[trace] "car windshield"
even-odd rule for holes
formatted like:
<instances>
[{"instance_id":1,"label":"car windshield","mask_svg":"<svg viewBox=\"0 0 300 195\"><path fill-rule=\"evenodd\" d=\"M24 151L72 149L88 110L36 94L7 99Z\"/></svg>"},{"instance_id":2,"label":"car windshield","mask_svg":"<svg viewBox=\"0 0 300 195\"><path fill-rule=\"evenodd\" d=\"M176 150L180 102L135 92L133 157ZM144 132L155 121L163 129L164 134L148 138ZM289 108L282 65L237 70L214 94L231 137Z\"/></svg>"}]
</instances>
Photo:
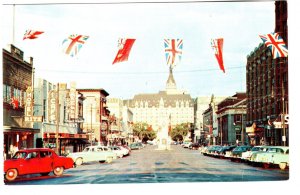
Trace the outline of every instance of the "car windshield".
<instances>
[{"instance_id":1,"label":"car windshield","mask_svg":"<svg viewBox=\"0 0 300 195\"><path fill-rule=\"evenodd\" d=\"M27 153L25 152L18 152L11 158L14 159L18 159L25 158L25 157Z\"/></svg>"}]
</instances>

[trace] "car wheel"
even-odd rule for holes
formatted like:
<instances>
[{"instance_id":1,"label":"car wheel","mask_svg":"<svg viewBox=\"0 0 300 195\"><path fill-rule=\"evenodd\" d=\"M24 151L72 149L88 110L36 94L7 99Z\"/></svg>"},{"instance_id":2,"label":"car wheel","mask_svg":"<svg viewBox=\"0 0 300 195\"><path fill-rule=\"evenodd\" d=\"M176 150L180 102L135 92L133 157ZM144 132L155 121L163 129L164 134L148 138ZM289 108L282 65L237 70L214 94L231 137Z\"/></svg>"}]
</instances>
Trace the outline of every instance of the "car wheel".
<instances>
[{"instance_id":1,"label":"car wheel","mask_svg":"<svg viewBox=\"0 0 300 195\"><path fill-rule=\"evenodd\" d=\"M83 161L83 159L81 158L77 158L75 161L76 166L78 166L82 165Z\"/></svg>"},{"instance_id":2,"label":"car wheel","mask_svg":"<svg viewBox=\"0 0 300 195\"><path fill-rule=\"evenodd\" d=\"M282 162L280 163L279 164L279 168L282 170L286 169L287 165L287 163Z\"/></svg>"},{"instance_id":3,"label":"car wheel","mask_svg":"<svg viewBox=\"0 0 300 195\"><path fill-rule=\"evenodd\" d=\"M113 161L113 157L107 157L106 161L104 162L108 163L111 163Z\"/></svg>"},{"instance_id":4,"label":"car wheel","mask_svg":"<svg viewBox=\"0 0 300 195\"><path fill-rule=\"evenodd\" d=\"M59 176L61 176L63 174L64 168L60 166L56 167L55 167L53 171L54 175Z\"/></svg>"},{"instance_id":5,"label":"car wheel","mask_svg":"<svg viewBox=\"0 0 300 195\"><path fill-rule=\"evenodd\" d=\"M18 175L18 171L15 169L10 169L6 172L5 177L5 179L9 181L11 181L15 180Z\"/></svg>"},{"instance_id":6,"label":"car wheel","mask_svg":"<svg viewBox=\"0 0 300 195\"><path fill-rule=\"evenodd\" d=\"M46 173L41 173L42 176L46 176L49 175L50 172L44 172Z\"/></svg>"}]
</instances>

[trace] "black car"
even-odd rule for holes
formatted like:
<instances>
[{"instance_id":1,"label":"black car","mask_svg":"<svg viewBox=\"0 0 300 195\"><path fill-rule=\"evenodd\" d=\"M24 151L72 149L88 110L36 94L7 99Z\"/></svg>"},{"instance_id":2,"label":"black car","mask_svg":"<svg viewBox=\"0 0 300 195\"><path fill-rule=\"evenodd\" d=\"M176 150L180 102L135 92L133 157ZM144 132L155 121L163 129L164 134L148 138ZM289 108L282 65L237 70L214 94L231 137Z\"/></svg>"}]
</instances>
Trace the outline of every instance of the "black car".
<instances>
[{"instance_id":1,"label":"black car","mask_svg":"<svg viewBox=\"0 0 300 195\"><path fill-rule=\"evenodd\" d=\"M198 143L194 143L190 145L189 148L189 149L194 150L198 150L200 146L200 144Z\"/></svg>"}]
</instances>

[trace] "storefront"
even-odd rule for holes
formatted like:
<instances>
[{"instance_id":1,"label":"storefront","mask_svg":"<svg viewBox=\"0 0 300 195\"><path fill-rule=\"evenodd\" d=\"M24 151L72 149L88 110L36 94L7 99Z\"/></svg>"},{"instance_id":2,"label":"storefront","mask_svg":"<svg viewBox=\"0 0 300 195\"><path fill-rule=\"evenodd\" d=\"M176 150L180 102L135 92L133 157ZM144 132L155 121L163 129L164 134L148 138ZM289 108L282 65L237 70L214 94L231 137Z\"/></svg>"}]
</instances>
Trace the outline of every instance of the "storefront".
<instances>
[{"instance_id":1,"label":"storefront","mask_svg":"<svg viewBox=\"0 0 300 195\"><path fill-rule=\"evenodd\" d=\"M4 151L6 158L10 158L13 152L16 152L14 151L26 148L31 148L35 147L34 144L34 134L36 134L40 132L40 130L39 129L27 128L18 127L4 126Z\"/></svg>"},{"instance_id":2,"label":"storefront","mask_svg":"<svg viewBox=\"0 0 300 195\"><path fill-rule=\"evenodd\" d=\"M63 125L59 125L57 135L58 133L58 137L56 137L56 124L45 123L43 124L42 133L42 139L43 147L47 147L50 148L55 149L58 147L59 151L58 149L60 155L65 155L69 152L79 152L83 150L89 143L89 138L87 134L82 134L77 132L77 127L75 126ZM56 141L58 141L59 146L56 146Z\"/></svg>"}]
</instances>

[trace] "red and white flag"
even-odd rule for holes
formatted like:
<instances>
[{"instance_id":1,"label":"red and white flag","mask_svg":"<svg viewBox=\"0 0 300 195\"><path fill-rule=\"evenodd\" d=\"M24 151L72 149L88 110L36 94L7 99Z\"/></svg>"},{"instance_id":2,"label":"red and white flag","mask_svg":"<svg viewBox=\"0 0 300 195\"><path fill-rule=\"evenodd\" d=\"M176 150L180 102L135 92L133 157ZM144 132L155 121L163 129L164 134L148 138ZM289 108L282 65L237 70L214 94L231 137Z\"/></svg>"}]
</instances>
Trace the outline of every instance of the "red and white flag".
<instances>
[{"instance_id":1,"label":"red and white flag","mask_svg":"<svg viewBox=\"0 0 300 195\"><path fill-rule=\"evenodd\" d=\"M219 64L220 69L225 73L225 70L223 60L223 38L219 38L217 39L212 39L211 42L212 49L214 50L215 54L216 57Z\"/></svg>"},{"instance_id":2,"label":"red and white flag","mask_svg":"<svg viewBox=\"0 0 300 195\"><path fill-rule=\"evenodd\" d=\"M39 37L37 36L41 34L45 32L41 31L37 31L31 30L26 30L25 34L24 35L23 40L28 39L35 39Z\"/></svg>"},{"instance_id":3,"label":"red and white flag","mask_svg":"<svg viewBox=\"0 0 300 195\"><path fill-rule=\"evenodd\" d=\"M133 45L135 41L135 39L132 39L120 38L118 42L118 45L119 49L117 54L112 64L114 64L120 62L127 61L129 56L129 54Z\"/></svg>"},{"instance_id":4,"label":"red and white flag","mask_svg":"<svg viewBox=\"0 0 300 195\"><path fill-rule=\"evenodd\" d=\"M18 99L17 99L14 97L12 97L11 100L11 105L12 105L14 109L18 109L19 103Z\"/></svg>"}]
</instances>

